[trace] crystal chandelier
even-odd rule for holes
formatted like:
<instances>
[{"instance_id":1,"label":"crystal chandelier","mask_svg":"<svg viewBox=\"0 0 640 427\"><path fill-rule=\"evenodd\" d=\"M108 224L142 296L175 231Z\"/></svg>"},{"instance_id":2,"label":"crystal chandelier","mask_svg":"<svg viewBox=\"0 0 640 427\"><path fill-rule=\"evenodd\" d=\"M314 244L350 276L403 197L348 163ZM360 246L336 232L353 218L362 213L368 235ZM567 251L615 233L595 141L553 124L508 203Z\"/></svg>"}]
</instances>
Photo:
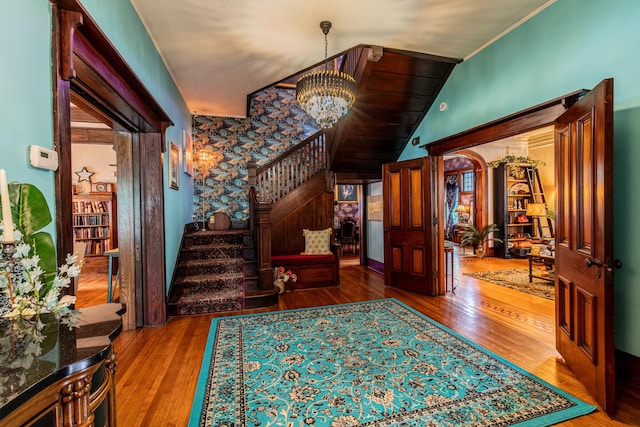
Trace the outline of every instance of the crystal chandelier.
<instances>
[{"instance_id":1,"label":"crystal chandelier","mask_svg":"<svg viewBox=\"0 0 640 427\"><path fill-rule=\"evenodd\" d=\"M328 21L321 21L320 26L324 34L325 42L325 70L312 72L301 77L296 84L296 97L298 102L307 113L324 129L331 128L341 117L345 115L355 102L356 83L353 77L346 73L328 69L327 50L328 45L327 36L332 24Z\"/></svg>"}]
</instances>

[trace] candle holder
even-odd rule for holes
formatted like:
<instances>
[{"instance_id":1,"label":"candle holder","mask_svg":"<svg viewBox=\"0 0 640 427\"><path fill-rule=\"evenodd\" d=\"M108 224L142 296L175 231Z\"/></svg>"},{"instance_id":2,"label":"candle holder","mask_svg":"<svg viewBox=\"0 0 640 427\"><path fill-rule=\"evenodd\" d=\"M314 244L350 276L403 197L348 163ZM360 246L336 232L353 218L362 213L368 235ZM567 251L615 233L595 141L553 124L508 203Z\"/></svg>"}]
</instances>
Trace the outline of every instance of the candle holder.
<instances>
[{"instance_id":1,"label":"candle holder","mask_svg":"<svg viewBox=\"0 0 640 427\"><path fill-rule=\"evenodd\" d=\"M13 284L18 282L22 274L22 265L19 260L14 257L16 247L14 242L2 242L0 246L0 274L5 275L7 282L7 290L0 292L0 317L12 311L14 302L13 295Z\"/></svg>"}]
</instances>

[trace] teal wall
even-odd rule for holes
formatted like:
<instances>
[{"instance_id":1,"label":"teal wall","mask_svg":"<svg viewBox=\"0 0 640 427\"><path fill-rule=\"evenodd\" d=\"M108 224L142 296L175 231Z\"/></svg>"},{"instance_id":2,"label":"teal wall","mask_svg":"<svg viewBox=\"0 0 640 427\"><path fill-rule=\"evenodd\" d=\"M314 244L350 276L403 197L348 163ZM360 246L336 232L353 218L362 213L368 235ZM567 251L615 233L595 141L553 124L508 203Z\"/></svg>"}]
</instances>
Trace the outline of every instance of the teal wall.
<instances>
[{"instance_id":1,"label":"teal wall","mask_svg":"<svg viewBox=\"0 0 640 427\"><path fill-rule=\"evenodd\" d=\"M640 263L640 254L634 247L640 239L640 224L635 217L640 208L640 199L637 195L637 185L640 181L640 92L640 58L638 54L638 41L640 37L640 2L633 0L598 1L594 0L559 0L538 15L479 53L456 67L433 105L438 106L442 101L448 102L448 108L444 113L433 107L424 119L415 135L425 142L433 141L560 96L581 88L592 88L605 78L614 77L614 145L615 191L614 196L615 226L614 241L616 257L622 260L623 269L615 271L616 348L640 357L640 343L637 332L640 327L640 273L637 267ZM409 145L401 156L401 160L425 156L425 150Z\"/></svg>"},{"instance_id":2,"label":"teal wall","mask_svg":"<svg viewBox=\"0 0 640 427\"><path fill-rule=\"evenodd\" d=\"M170 141L183 149L183 129L191 136L191 115L174 82L144 27L138 17L129 0L81 0L82 3L109 39L163 109L167 113L174 124L166 130L165 140L168 149ZM179 190L169 189L168 166L168 154L166 154L164 164L165 259L166 265L166 289L168 290L178 252L184 225L192 221L193 209L193 179L183 172L183 164L179 165Z\"/></svg>"},{"instance_id":3,"label":"teal wall","mask_svg":"<svg viewBox=\"0 0 640 427\"><path fill-rule=\"evenodd\" d=\"M0 64L0 145L2 152L0 167L6 169L9 180L34 184L43 191L52 209L55 205L53 172L31 168L28 163L28 146L33 144L53 148L52 123L51 52L51 14L49 1L29 1L6 3L0 16L0 48L5 58L13 58ZM188 110L166 68L133 8L128 0L82 0L83 5L174 123L166 132L166 140L182 146L182 130L191 133L191 118ZM192 180L180 170L180 191L168 189L168 162L165 161L164 181L165 185L165 202L167 289L178 250L184 224L191 221L193 185ZM51 225L48 231L55 235L55 225Z\"/></svg>"},{"instance_id":4,"label":"teal wall","mask_svg":"<svg viewBox=\"0 0 640 427\"><path fill-rule=\"evenodd\" d=\"M0 167L6 170L8 181L26 182L37 186L44 194L52 211L55 203L53 172L30 168L28 158L28 145L39 145L52 149L52 107L50 34L51 30L49 1L26 1L24 2L5 2L0 13L0 50L4 58L0 65ZM46 230L55 237L55 224L51 224Z\"/></svg>"}]
</instances>

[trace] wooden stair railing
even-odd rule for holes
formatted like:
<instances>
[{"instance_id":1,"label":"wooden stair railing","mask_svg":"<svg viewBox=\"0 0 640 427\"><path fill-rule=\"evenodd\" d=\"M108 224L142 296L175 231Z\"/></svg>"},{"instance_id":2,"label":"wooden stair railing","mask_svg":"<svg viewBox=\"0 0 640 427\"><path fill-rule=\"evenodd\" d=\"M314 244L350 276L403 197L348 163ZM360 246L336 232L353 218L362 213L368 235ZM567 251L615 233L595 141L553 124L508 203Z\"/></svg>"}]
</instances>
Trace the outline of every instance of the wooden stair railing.
<instances>
[{"instance_id":1,"label":"wooden stair railing","mask_svg":"<svg viewBox=\"0 0 640 427\"><path fill-rule=\"evenodd\" d=\"M255 181L256 196L260 202L274 203L281 199L318 173L327 169L327 140L325 132L318 132L297 145L282 153L279 157L256 169L255 174Z\"/></svg>"},{"instance_id":2,"label":"wooden stair railing","mask_svg":"<svg viewBox=\"0 0 640 427\"><path fill-rule=\"evenodd\" d=\"M327 139L325 133L321 131L315 134L284 152L277 158L258 168L255 162L249 162L247 166L248 170L250 215L250 227L257 251L259 275L259 288L264 290L272 288L271 243L271 206L292 192L297 188L319 173L327 170Z\"/></svg>"}]
</instances>

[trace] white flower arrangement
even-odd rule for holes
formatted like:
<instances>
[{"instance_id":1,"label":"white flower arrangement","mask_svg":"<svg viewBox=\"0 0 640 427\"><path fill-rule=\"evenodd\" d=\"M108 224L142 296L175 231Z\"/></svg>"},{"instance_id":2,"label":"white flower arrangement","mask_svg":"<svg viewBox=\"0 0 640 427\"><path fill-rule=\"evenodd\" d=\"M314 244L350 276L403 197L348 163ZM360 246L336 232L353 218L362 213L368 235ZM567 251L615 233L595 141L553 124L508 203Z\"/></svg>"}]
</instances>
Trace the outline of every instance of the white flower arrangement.
<instances>
[{"instance_id":1,"label":"white flower arrangement","mask_svg":"<svg viewBox=\"0 0 640 427\"><path fill-rule=\"evenodd\" d=\"M30 318L43 313L52 313L65 324L72 326L77 323L79 312L70 307L75 303L75 296L68 295L60 296L61 292L70 285L72 279L80 274L81 266L76 264L77 256L69 254L65 260L65 264L60 267L51 284L47 284L44 278L44 270L39 266L40 258L35 252L29 244L23 242L19 232L15 231L16 241L14 253L2 252L2 261L0 265L0 290L6 294L11 302L11 310L2 316L8 318Z\"/></svg>"}]
</instances>

